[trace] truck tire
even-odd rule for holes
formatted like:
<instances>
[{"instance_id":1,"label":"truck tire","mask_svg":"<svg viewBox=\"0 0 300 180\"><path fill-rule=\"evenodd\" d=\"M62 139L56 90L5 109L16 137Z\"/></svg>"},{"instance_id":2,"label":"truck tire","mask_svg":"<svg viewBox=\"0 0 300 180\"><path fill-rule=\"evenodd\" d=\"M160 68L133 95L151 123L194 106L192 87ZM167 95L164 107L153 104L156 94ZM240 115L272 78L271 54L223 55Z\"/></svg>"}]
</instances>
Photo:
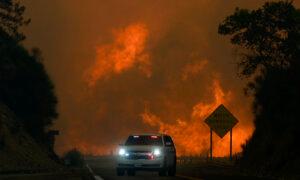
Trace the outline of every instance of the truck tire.
<instances>
[{"instance_id":1,"label":"truck tire","mask_svg":"<svg viewBox=\"0 0 300 180\"><path fill-rule=\"evenodd\" d=\"M170 167L168 169L168 176L175 176L176 172L176 156L174 159L174 164Z\"/></svg>"},{"instance_id":2,"label":"truck tire","mask_svg":"<svg viewBox=\"0 0 300 180\"><path fill-rule=\"evenodd\" d=\"M134 169L131 169L127 170L128 177L129 176L135 176L135 170Z\"/></svg>"},{"instance_id":3,"label":"truck tire","mask_svg":"<svg viewBox=\"0 0 300 180\"><path fill-rule=\"evenodd\" d=\"M164 168L158 171L159 176L166 176L166 170Z\"/></svg>"},{"instance_id":4,"label":"truck tire","mask_svg":"<svg viewBox=\"0 0 300 180\"><path fill-rule=\"evenodd\" d=\"M174 165L168 169L168 176L175 176L176 172L176 165Z\"/></svg>"},{"instance_id":5,"label":"truck tire","mask_svg":"<svg viewBox=\"0 0 300 180\"><path fill-rule=\"evenodd\" d=\"M166 174L166 165L167 167L166 157L164 157L164 162L163 166L158 172L159 176L165 176Z\"/></svg>"},{"instance_id":6,"label":"truck tire","mask_svg":"<svg viewBox=\"0 0 300 180\"><path fill-rule=\"evenodd\" d=\"M117 171L117 176L124 176L125 172L125 170L120 168L117 168L116 173Z\"/></svg>"}]
</instances>

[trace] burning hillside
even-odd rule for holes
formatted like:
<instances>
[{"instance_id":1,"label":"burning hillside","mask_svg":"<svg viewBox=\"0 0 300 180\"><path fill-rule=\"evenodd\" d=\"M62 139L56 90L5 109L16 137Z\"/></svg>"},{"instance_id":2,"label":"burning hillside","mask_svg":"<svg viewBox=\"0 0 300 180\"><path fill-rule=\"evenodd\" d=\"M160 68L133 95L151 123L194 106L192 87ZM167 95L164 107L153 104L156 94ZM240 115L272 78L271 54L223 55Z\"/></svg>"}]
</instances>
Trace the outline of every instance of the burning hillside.
<instances>
[{"instance_id":1,"label":"burning hillside","mask_svg":"<svg viewBox=\"0 0 300 180\"><path fill-rule=\"evenodd\" d=\"M208 153L209 147L209 129L205 123L204 125L204 120L215 108L221 104L230 104L230 96L231 92L225 93L222 89L218 80L215 80L211 89L213 93L214 97L212 102L205 103L201 102L197 103L193 108L190 118L186 120L178 118L174 124L166 123L159 117L151 113L148 107L146 107L145 111L141 114L143 122L151 126L158 128L160 133L165 133L171 135L174 139L177 149L179 155L204 155ZM245 141L250 136L252 132L251 128L246 128L238 127L234 128L234 132L233 137L234 141L233 152L236 153L241 151L241 146ZM216 136L215 135L213 143L214 151L214 156L225 156L229 154L229 145L228 138L221 139Z\"/></svg>"},{"instance_id":2,"label":"burning hillside","mask_svg":"<svg viewBox=\"0 0 300 180\"><path fill-rule=\"evenodd\" d=\"M204 120L219 104L226 104L241 121L233 130L233 153L241 152L241 146L252 133L252 123L244 123L250 120L249 114L245 113L247 106L241 106L242 102L237 98L235 89L225 89L221 86L222 80L213 66L212 61L198 53L194 46L183 49L175 47L170 47L169 42L159 42L149 47L151 29L144 23L132 23L124 27L112 30L113 38L110 43L101 44L97 46L95 59L91 66L84 72L85 83L90 91L79 100L83 108L89 107L89 109L81 111L82 117L90 116L83 127L81 118L75 119L69 127L66 137L71 137L62 149L69 149L75 147L87 154L104 154L111 153L122 140L132 133L159 132L170 134L174 139L179 155L206 155L209 147L209 129ZM229 154L229 139L226 135L222 140L214 134L214 156L224 156ZM160 51L170 49L162 54Z\"/></svg>"},{"instance_id":3,"label":"burning hillside","mask_svg":"<svg viewBox=\"0 0 300 180\"><path fill-rule=\"evenodd\" d=\"M205 39L206 35L200 33L210 33L196 28L190 28L194 31L189 32L188 27L197 25L177 26L176 28L165 26L163 31L147 21L135 21L107 29L109 35L95 45L96 49L90 49L94 56L90 63L85 65L80 74L82 81L68 91L68 95L63 97L69 102L68 106L62 104L62 118L65 122L61 125L63 132L56 145L58 153L62 153L69 149L77 148L86 154L110 154L130 133L163 132L170 134L174 139L180 155L206 155L209 147L209 127L202 121L220 104L225 104L240 121L233 130L233 153L241 151L241 146L251 134L253 130L249 99L245 98L240 90L243 85L239 84L236 79L232 80L231 70L222 71L227 64L220 64L219 60L225 56L220 53L216 53L210 49L215 45L210 45L210 41ZM214 134L214 156L223 156L229 154L229 139L226 135L222 140Z\"/></svg>"}]
</instances>

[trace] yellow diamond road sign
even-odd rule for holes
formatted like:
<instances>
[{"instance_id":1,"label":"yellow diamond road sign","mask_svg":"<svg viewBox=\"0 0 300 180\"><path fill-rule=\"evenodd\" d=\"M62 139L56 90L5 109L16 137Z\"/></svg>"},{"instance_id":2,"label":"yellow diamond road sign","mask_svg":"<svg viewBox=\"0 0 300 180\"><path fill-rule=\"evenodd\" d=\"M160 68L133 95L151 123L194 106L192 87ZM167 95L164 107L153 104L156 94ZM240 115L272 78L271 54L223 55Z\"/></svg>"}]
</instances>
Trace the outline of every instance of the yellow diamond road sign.
<instances>
[{"instance_id":1,"label":"yellow diamond road sign","mask_svg":"<svg viewBox=\"0 0 300 180\"><path fill-rule=\"evenodd\" d=\"M220 106L216 108L212 114L206 118L205 122L219 137L223 138L227 133L229 131L238 123L238 121L232 114L229 110L228 111L222 103Z\"/></svg>"}]
</instances>

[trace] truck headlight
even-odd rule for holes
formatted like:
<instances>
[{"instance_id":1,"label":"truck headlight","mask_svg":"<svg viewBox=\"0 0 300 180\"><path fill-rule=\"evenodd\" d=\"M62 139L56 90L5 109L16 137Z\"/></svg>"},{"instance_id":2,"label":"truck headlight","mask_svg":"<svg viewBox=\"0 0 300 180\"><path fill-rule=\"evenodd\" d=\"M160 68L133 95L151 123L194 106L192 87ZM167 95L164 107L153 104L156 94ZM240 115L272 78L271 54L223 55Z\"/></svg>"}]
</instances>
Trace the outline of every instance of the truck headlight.
<instances>
[{"instance_id":1,"label":"truck headlight","mask_svg":"<svg viewBox=\"0 0 300 180\"><path fill-rule=\"evenodd\" d=\"M120 148L122 149L119 149L119 154L120 156L124 156L126 153L125 149L124 148Z\"/></svg>"},{"instance_id":2,"label":"truck headlight","mask_svg":"<svg viewBox=\"0 0 300 180\"><path fill-rule=\"evenodd\" d=\"M160 156L161 154L161 153L160 149L154 149L153 154L156 156Z\"/></svg>"}]
</instances>

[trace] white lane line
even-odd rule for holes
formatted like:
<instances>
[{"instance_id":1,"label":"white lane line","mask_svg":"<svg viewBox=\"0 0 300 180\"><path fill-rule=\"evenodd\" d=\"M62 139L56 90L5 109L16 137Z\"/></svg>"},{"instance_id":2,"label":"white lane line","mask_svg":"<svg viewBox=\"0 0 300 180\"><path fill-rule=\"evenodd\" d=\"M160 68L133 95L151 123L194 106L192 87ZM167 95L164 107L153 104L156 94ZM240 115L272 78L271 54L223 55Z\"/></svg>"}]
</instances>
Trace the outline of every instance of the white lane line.
<instances>
[{"instance_id":1,"label":"white lane line","mask_svg":"<svg viewBox=\"0 0 300 180\"><path fill-rule=\"evenodd\" d=\"M178 177L190 180L202 180L204 179L193 177L188 176L177 174L176 173L176 177Z\"/></svg>"},{"instance_id":2,"label":"white lane line","mask_svg":"<svg viewBox=\"0 0 300 180\"><path fill-rule=\"evenodd\" d=\"M96 175L94 176L95 180L104 180L99 176Z\"/></svg>"},{"instance_id":3,"label":"white lane line","mask_svg":"<svg viewBox=\"0 0 300 180\"><path fill-rule=\"evenodd\" d=\"M95 174L88 164L86 166L91 174L94 176L95 180L105 180L99 176Z\"/></svg>"}]
</instances>

